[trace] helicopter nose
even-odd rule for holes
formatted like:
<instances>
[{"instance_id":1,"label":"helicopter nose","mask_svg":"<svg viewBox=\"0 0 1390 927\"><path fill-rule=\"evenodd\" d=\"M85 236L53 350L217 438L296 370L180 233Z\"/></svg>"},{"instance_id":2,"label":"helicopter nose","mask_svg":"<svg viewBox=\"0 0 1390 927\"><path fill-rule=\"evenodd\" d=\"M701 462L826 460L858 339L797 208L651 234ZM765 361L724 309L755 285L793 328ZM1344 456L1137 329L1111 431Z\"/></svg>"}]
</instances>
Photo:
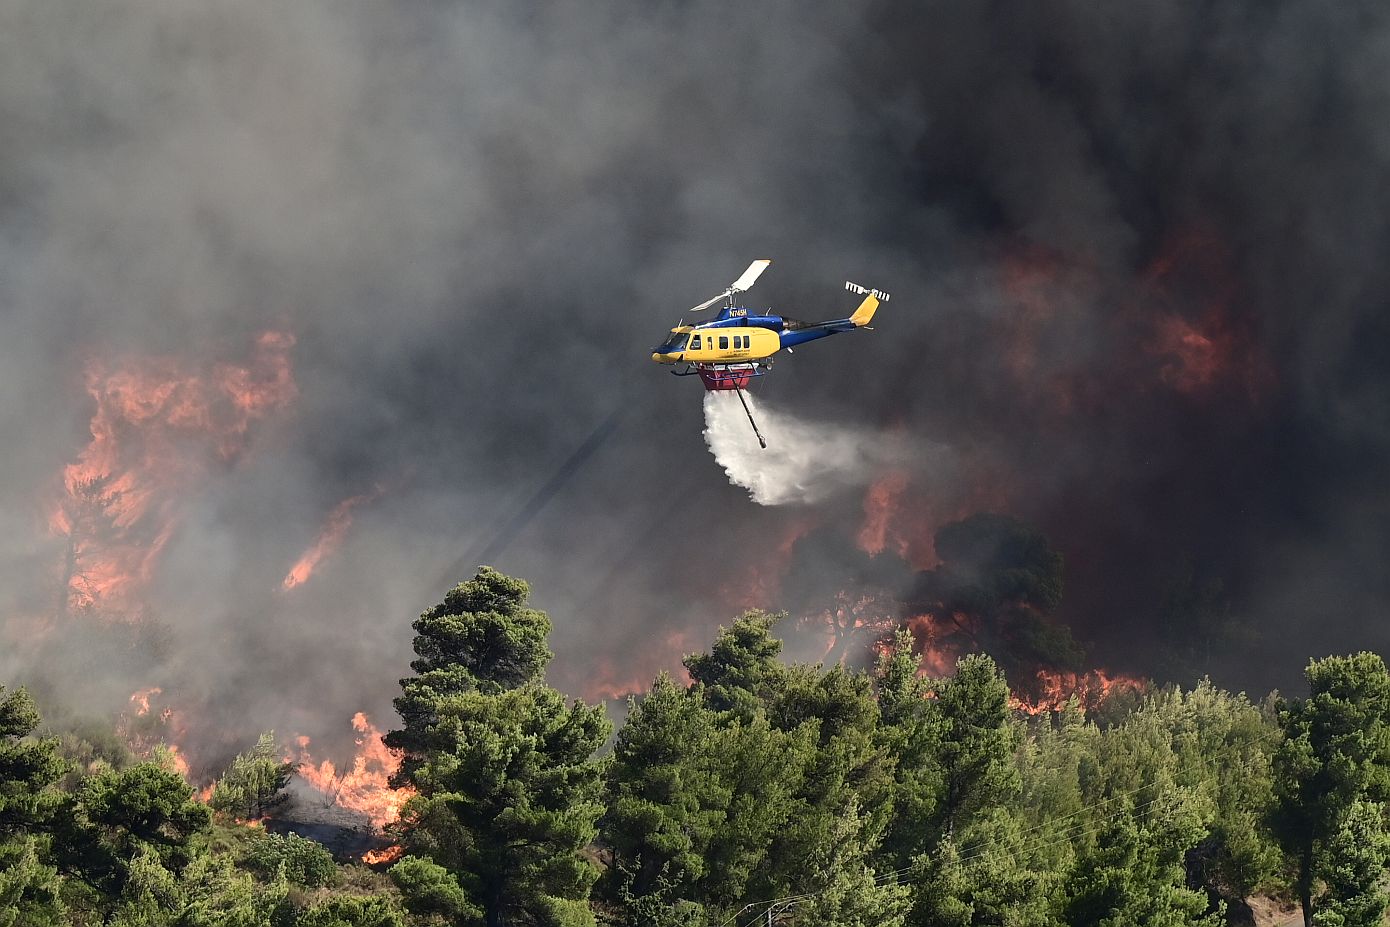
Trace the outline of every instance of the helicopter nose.
<instances>
[{"instance_id":1,"label":"helicopter nose","mask_svg":"<svg viewBox=\"0 0 1390 927\"><path fill-rule=\"evenodd\" d=\"M672 353L666 353L659 351L654 351L651 356L652 360L659 363L676 363L679 359L679 355Z\"/></svg>"}]
</instances>

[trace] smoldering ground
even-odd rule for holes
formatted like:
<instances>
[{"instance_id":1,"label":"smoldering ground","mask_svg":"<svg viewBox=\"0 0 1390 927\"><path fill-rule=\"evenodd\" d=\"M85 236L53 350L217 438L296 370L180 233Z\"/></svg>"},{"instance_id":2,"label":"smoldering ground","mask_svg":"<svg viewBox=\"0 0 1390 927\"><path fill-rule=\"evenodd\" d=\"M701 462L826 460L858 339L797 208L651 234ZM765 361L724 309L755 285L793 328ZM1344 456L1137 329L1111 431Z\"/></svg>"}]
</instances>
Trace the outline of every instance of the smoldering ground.
<instances>
[{"instance_id":1,"label":"smoldering ground","mask_svg":"<svg viewBox=\"0 0 1390 927\"><path fill-rule=\"evenodd\" d=\"M938 487L928 464L912 459L893 531L915 538L975 500L1037 523L1069 557L1066 617L1104 660L1137 669L1204 619L1161 607L1176 571L1220 579L1228 607L1256 632L1208 663L1231 685L1289 685L1308 653L1384 646L1387 426L1386 295L1387 15L1373 4L1042 4L1004 15L991 3L767 5L741 12L713 2L524 10L516 6L346 3L127 4L117 12L59 0L0 8L1 425L8 440L3 497L4 679L35 678L91 707L152 683L223 731L333 728L359 708L382 720L409 656L409 620L436 600L459 559L510 532L493 565L528 578L556 620L554 679L574 693L636 685L708 640L760 568L771 572L798 517L860 531L865 504L853 494L771 514L726 483L702 445L700 400L645 359L680 310L712 293L755 256L777 259L750 300L802 318L835 317L845 277L895 293L872 334L808 346L761 387L764 400L815 421L846 422L949 446L962 462L959 485ZM174 530L145 588L141 638L128 659L90 659L79 628L117 619L56 615L47 503L91 435L83 366L93 357L181 358L195 369L240 362L262 330L292 332L296 400L257 420L232 458L192 445L201 473L171 501ZM385 485L307 581L288 591L280 583L342 500ZM515 518L615 408L613 433L525 523ZM756 578L777 605L777 576Z\"/></svg>"}]
</instances>

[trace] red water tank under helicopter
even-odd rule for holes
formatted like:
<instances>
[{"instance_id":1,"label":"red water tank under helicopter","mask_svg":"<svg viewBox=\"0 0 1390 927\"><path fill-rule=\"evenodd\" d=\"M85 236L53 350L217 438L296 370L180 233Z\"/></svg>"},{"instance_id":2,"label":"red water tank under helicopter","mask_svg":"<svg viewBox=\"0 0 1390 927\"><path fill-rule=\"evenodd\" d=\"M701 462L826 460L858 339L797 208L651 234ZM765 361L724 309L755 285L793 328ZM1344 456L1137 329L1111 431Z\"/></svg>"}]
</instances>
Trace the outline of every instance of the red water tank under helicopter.
<instances>
[{"instance_id":1,"label":"red water tank under helicopter","mask_svg":"<svg viewBox=\"0 0 1390 927\"><path fill-rule=\"evenodd\" d=\"M754 377L764 374L757 364L747 364L713 365L696 365L697 371L707 391L746 389Z\"/></svg>"}]
</instances>

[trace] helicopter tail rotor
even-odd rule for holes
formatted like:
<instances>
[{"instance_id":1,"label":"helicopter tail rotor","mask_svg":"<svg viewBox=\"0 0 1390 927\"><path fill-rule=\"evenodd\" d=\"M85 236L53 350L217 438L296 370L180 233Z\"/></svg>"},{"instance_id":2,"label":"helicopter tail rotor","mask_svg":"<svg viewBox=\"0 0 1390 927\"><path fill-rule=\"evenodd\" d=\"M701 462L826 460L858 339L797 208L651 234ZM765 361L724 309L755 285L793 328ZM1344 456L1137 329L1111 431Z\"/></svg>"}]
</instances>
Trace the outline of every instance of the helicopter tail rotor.
<instances>
[{"instance_id":1,"label":"helicopter tail rotor","mask_svg":"<svg viewBox=\"0 0 1390 927\"><path fill-rule=\"evenodd\" d=\"M850 281L846 281L845 286L845 290L861 295L872 295L880 301L885 302L891 298L889 293L873 288L868 288L854 283Z\"/></svg>"},{"instance_id":2,"label":"helicopter tail rotor","mask_svg":"<svg viewBox=\"0 0 1390 927\"><path fill-rule=\"evenodd\" d=\"M856 327L865 328L872 319L879 304L889 300L890 296L887 292L874 288L868 288L846 280L845 287L847 291L859 294L865 297L854 313L847 320Z\"/></svg>"},{"instance_id":3,"label":"helicopter tail rotor","mask_svg":"<svg viewBox=\"0 0 1390 927\"><path fill-rule=\"evenodd\" d=\"M761 275L772 262L766 259L754 260L740 277L722 293L692 308L690 312L698 312L709 308L737 293L744 292L750 289Z\"/></svg>"}]
</instances>

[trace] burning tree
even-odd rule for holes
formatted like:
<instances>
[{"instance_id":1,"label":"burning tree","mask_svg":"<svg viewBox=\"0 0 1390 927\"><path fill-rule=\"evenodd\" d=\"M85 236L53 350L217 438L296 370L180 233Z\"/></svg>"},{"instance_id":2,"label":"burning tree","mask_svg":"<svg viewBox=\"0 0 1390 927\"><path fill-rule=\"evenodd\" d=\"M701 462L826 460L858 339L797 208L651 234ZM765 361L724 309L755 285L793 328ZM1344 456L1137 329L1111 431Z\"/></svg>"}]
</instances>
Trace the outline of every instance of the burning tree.
<instances>
[{"instance_id":1,"label":"burning tree","mask_svg":"<svg viewBox=\"0 0 1390 927\"><path fill-rule=\"evenodd\" d=\"M97 573L103 565L95 557L95 550L110 544L115 534L114 518L107 512L110 501L107 488L111 478L99 476L73 482L53 521L64 540L63 559L59 578L58 613L65 614L77 609L91 606L96 600L95 591L101 581Z\"/></svg>"},{"instance_id":2,"label":"burning tree","mask_svg":"<svg viewBox=\"0 0 1390 927\"><path fill-rule=\"evenodd\" d=\"M900 591L911 582L911 569L898 556L868 553L831 527L813 531L794 542L795 558L783 582L790 608L800 625L827 634L828 648L822 662L856 664L875 642L890 636L901 620Z\"/></svg>"},{"instance_id":3,"label":"burning tree","mask_svg":"<svg viewBox=\"0 0 1390 927\"><path fill-rule=\"evenodd\" d=\"M253 424L291 403L297 393L289 361L295 338L287 332L267 331L256 337L250 357L242 363L196 364L174 357L134 356L90 362L85 369L85 386L93 404L89 442L62 471L62 484L49 516L49 530L66 542L61 571L60 613L81 610L137 620L144 605L140 593L152 579L160 556L175 534L183 506L182 497L220 467L234 463L248 447Z\"/></svg>"},{"instance_id":4,"label":"burning tree","mask_svg":"<svg viewBox=\"0 0 1390 927\"><path fill-rule=\"evenodd\" d=\"M943 562L935 569L919 574L907 602L909 612L916 617L907 623L918 633L917 649L925 651L922 630L930 630L931 644L952 656L967 651L985 651L996 657L1011 680L1030 679L1041 668L1052 670L1078 670L1085 654L1066 628L1049 621L1049 615L1061 601L1063 586L1063 558L1040 533L1007 516L983 513L943 526L935 536L936 551Z\"/></svg>"},{"instance_id":5,"label":"burning tree","mask_svg":"<svg viewBox=\"0 0 1390 927\"><path fill-rule=\"evenodd\" d=\"M419 794L405 805L401 831L406 851L430 859L437 868L423 867L408 856L409 885L429 885L432 897L457 885L470 912L481 911L490 927L504 922L592 924L587 892L598 873L579 853L594 835L599 814L600 770L592 757L611 731L602 706L566 705L564 695L543 684L543 673L552 656L545 643L552 625L546 613L526 607L529 585L484 566L473 579L452 589L441 603L416 620L414 675L402 681L403 694L395 701L404 726L386 736L387 745L405 754L393 784L415 788ZM408 904L424 904L427 899L408 897Z\"/></svg>"},{"instance_id":6,"label":"burning tree","mask_svg":"<svg viewBox=\"0 0 1390 927\"><path fill-rule=\"evenodd\" d=\"M785 598L797 625L825 638L823 662L860 666L895 646L895 631L909 631L908 647L919 656L922 672L949 677L963 654L987 652L1005 669L1013 687L1012 707L1031 714L1059 709L1073 696L1092 709L1118 692L1142 692L1145 681L1096 668L1084 670L1085 649L1054 616L1063 594L1063 557L1041 533L1009 516L979 512L936 530L932 545L939 560L934 568L915 571L903 557L878 543L855 545L834 528L818 529L793 540L793 558L782 584Z\"/></svg>"}]
</instances>

